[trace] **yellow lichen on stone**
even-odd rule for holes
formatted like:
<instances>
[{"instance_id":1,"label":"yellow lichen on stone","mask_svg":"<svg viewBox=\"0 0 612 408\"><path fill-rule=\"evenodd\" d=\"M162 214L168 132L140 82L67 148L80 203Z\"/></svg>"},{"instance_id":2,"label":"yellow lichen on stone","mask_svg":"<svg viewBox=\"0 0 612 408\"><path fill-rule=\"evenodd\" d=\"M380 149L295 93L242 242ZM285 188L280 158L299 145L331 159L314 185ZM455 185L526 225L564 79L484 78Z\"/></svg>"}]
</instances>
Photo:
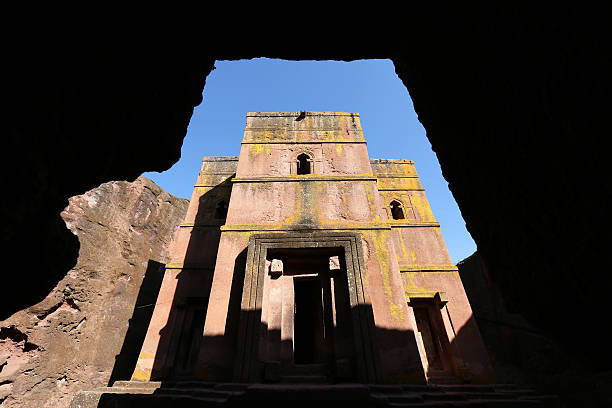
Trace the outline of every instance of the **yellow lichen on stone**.
<instances>
[{"instance_id":1,"label":"yellow lichen on stone","mask_svg":"<svg viewBox=\"0 0 612 408\"><path fill-rule=\"evenodd\" d=\"M419 213L421 221L425 222L430 221L435 221L433 214L429 205L427 201L419 194L412 194L411 199L413 206L417 211Z\"/></svg>"},{"instance_id":2,"label":"yellow lichen on stone","mask_svg":"<svg viewBox=\"0 0 612 408\"><path fill-rule=\"evenodd\" d=\"M394 303L391 303L389 307L390 308L390 312L393 318L401 323L404 319L404 310L401 306Z\"/></svg>"},{"instance_id":3,"label":"yellow lichen on stone","mask_svg":"<svg viewBox=\"0 0 612 408\"><path fill-rule=\"evenodd\" d=\"M400 322L404 320L403 311L401 306L393 302L393 293L391 285L390 265L389 261L390 259L390 255L386 245L388 241L388 234L386 231L378 230L377 231L373 231L372 236L374 243L374 251L378 260L381 275L383 282L383 289L388 306L389 314L396 320Z\"/></svg>"},{"instance_id":4,"label":"yellow lichen on stone","mask_svg":"<svg viewBox=\"0 0 612 408\"><path fill-rule=\"evenodd\" d=\"M254 156L256 156L260 154L264 149L264 144L252 144L250 148L250 153Z\"/></svg>"},{"instance_id":5,"label":"yellow lichen on stone","mask_svg":"<svg viewBox=\"0 0 612 408\"><path fill-rule=\"evenodd\" d=\"M141 352L139 356L139 360L133 373L131 379L133 380L146 381L150 381L151 377L152 370L146 366L152 365L155 357L155 354L148 352Z\"/></svg>"},{"instance_id":6,"label":"yellow lichen on stone","mask_svg":"<svg viewBox=\"0 0 612 408\"><path fill-rule=\"evenodd\" d=\"M377 202L375 194L379 194L378 193L376 189L376 183L371 183L369 182L364 184L366 192L366 195L369 206L370 218L373 219L378 216L375 213L376 206Z\"/></svg>"},{"instance_id":7,"label":"yellow lichen on stone","mask_svg":"<svg viewBox=\"0 0 612 408\"><path fill-rule=\"evenodd\" d=\"M151 369L141 369L137 367L136 368L131 378L132 380L145 381L149 381L151 378Z\"/></svg>"},{"instance_id":8,"label":"yellow lichen on stone","mask_svg":"<svg viewBox=\"0 0 612 408\"><path fill-rule=\"evenodd\" d=\"M402 253L404 259L408 260L410 257L410 253L409 253L407 248L406 247L403 235L400 230L398 233L399 236ZM414 252L411 253L414 254Z\"/></svg>"},{"instance_id":9,"label":"yellow lichen on stone","mask_svg":"<svg viewBox=\"0 0 612 408\"><path fill-rule=\"evenodd\" d=\"M423 276L422 272L404 272L403 271L402 275L404 279L404 290L406 294L411 293L416 293L420 292L423 293L427 293L432 292L425 287L420 286L415 283L415 276L419 273Z\"/></svg>"},{"instance_id":10,"label":"yellow lichen on stone","mask_svg":"<svg viewBox=\"0 0 612 408\"><path fill-rule=\"evenodd\" d=\"M285 225L292 225L297 223L301 218L302 211L303 205L303 200L301 199L303 195L303 185L299 183L296 185L295 200L295 205L293 213L288 217L280 224Z\"/></svg>"}]
</instances>

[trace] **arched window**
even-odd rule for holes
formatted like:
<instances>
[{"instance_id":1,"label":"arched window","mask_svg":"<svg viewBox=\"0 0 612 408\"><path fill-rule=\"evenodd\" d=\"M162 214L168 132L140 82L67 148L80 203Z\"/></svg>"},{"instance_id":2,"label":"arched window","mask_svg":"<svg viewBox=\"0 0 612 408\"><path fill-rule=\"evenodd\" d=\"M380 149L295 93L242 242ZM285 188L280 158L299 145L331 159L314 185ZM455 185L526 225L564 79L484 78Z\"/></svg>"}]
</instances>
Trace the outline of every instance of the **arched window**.
<instances>
[{"instance_id":1,"label":"arched window","mask_svg":"<svg viewBox=\"0 0 612 408\"><path fill-rule=\"evenodd\" d=\"M311 174L311 158L307 154L303 153L297 156L297 174L300 175Z\"/></svg>"},{"instance_id":2,"label":"arched window","mask_svg":"<svg viewBox=\"0 0 612 408\"><path fill-rule=\"evenodd\" d=\"M393 219L396 220L405 219L405 218L401 203L395 200L392 200L390 204L391 214Z\"/></svg>"},{"instance_id":3,"label":"arched window","mask_svg":"<svg viewBox=\"0 0 612 408\"><path fill-rule=\"evenodd\" d=\"M225 219L227 215L228 209L228 204L224 201L220 201L217 205L215 211L215 218L218 219Z\"/></svg>"}]
</instances>

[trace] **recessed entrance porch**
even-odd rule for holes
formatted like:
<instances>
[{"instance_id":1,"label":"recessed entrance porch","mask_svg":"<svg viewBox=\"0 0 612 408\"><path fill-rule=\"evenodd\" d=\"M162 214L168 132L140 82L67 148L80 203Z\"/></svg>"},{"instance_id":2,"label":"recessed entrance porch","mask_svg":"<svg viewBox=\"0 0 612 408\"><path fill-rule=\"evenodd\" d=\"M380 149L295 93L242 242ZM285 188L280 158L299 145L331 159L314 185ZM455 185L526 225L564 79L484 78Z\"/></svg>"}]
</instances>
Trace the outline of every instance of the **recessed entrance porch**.
<instances>
[{"instance_id":1,"label":"recessed entrance porch","mask_svg":"<svg viewBox=\"0 0 612 408\"><path fill-rule=\"evenodd\" d=\"M294 248L272 249L267 252L262 307L262 331L259 343L259 355L265 366L264 378L271 381L295 381L299 382L336 380L338 376L348 379L355 377L351 362L354 352L346 271L343 248Z\"/></svg>"},{"instance_id":2,"label":"recessed entrance porch","mask_svg":"<svg viewBox=\"0 0 612 408\"><path fill-rule=\"evenodd\" d=\"M242 306L251 313L243 313L239 343L242 345L236 366L236 379L241 381L308 382L366 381L372 373L372 351L365 352L371 345L368 329L372 325L357 310L361 300L356 289L361 286L361 243L356 234L321 233L295 234L263 234L253 237L249 249Z\"/></svg>"}]
</instances>

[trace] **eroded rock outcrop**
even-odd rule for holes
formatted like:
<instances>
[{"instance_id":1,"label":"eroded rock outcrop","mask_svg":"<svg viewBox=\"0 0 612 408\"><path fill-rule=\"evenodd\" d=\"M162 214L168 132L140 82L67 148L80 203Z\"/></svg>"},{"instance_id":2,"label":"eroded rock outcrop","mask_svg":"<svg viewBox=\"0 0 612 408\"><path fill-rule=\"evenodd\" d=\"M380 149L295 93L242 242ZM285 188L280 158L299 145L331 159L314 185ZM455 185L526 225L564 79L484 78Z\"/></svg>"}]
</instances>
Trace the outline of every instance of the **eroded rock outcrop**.
<instances>
[{"instance_id":1,"label":"eroded rock outcrop","mask_svg":"<svg viewBox=\"0 0 612 408\"><path fill-rule=\"evenodd\" d=\"M82 195L70 198L70 205L62 212L62 217L72 232L77 235L81 245L78 262L43 301L17 313L0 323L0 406L5 407L67 407L74 392L80 389L106 385L113 375L115 379L128 375L130 361L139 350L134 344L147 325L147 314L152 308L168 256L167 249L174 232L186 213L188 200L177 198L167 193L148 179L140 177L134 182L108 182Z\"/></svg>"}]
</instances>

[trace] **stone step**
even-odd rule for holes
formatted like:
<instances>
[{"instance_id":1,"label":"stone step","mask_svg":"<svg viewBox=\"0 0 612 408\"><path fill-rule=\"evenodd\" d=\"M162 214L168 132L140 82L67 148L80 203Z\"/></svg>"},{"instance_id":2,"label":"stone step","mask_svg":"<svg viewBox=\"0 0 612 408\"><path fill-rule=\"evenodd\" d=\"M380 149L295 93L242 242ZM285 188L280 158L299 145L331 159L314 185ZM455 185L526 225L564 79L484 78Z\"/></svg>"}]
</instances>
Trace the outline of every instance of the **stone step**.
<instances>
[{"instance_id":1,"label":"stone step","mask_svg":"<svg viewBox=\"0 0 612 408\"><path fill-rule=\"evenodd\" d=\"M250 384L240 383L216 383L213 388L217 390L226 391L234 391L238 392L241 391L245 391L249 385Z\"/></svg>"},{"instance_id":2,"label":"stone step","mask_svg":"<svg viewBox=\"0 0 612 408\"><path fill-rule=\"evenodd\" d=\"M417 402L424 402L423 398L420 394L416 393L409 394L403 393L405 394L389 394L375 393L371 393L370 396L373 399L380 402L390 403Z\"/></svg>"},{"instance_id":3,"label":"stone step","mask_svg":"<svg viewBox=\"0 0 612 408\"><path fill-rule=\"evenodd\" d=\"M367 386L371 393L388 393L392 394L397 393L406 393L405 385L387 384L372 384ZM424 390L426 386L423 386L422 390Z\"/></svg>"},{"instance_id":4,"label":"stone step","mask_svg":"<svg viewBox=\"0 0 612 408\"><path fill-rule=\"evenodd\" d=\"M203 389L210 389L216 387L217 383L207 381L193 380L177 380L175 381L166 381L162 382L161 388L185 388L196 389L194 388Z\"/></svg>"},{"instance_id":5,"label":"stone step","mask_svg":"<svg viewBox=\"0 0 612 408\"><path fill-rule=\"evenodd\" d=\"M458 392L425 392L420 394L424 400L431 401L458 401L467 399L466 393Z\"/></svg>"},{"instance_id":6,"label":"stone step","mask_svg":"<svg viewBox=\"0 0 612 408\"><path fill-rule=\"evenodd\" d=\"M427 379L429 384L455 385L463 384L463 380L454 376L454 375L443 372L438 373L431 373L427 374Z\"/></svg>"},{"instance_id":7,"label":"stone step","mask_svg":"<svg viewBox=\"0 0 612 408\"><path fill-rule=\"evenodd\" d=\"M462 384L458 385L436 385L439 390L447 392L456 391L462 392L467 390L470 392L494 392L496 391L495 387L490 385L470 384Z\"/></svg>"},{"instance_id":8,"label":"stone step","mask_svg":"<svg viewBox=\"0 0 612 408\"><path fill-rule=\"evenodd\" d=\"M113 383L113 387L132 388L158 388L162 385L162 381L116 381Z\"/></svg>"},{"instance_id":9,"label":"stone step","mask_svg":"<svg viewBox=\"0 0 612 408\"><path fill-rule=\"evenodd\" d=\"M537 391L530 389L519 388L515 389L496 389L495 392L501 394L518 395L535 395Z\"/></svg>"},{"instance_id":10,"label":"stone step","mask_svg":"<svg viewBox=\"0 0 612 408\"><path fill-rule=\"evenodd\" d=\"M273 384L261 384L211 383L198 381L148 382L119 381L112 387L102 387L95 390L79 393L73 400L72 408L105 408L144 407L148 408L167 407L231 407L266 405L272 408L287 406L291 408L314 405L318 403L348 403L355 407L523 407L542 407L559 408L559 401L556 396L538 395L532 390L513 385L454 385L442 386L438 385L348 384L323 384L318 381L328 380L323 376L288 376L289 383Z\"/></svg>"},{"instance_id":11,"label":"stone step","mask_svg":"<svg viewBox=\"0 0 612 408\"><path fill-rule=\"evenodd\" d=\"M449 405L449 402L413 402L401 403L391 403L386 406L395 408L412 407L418 407L439 408L445 408L454 407L454 405Z\"/></svg>"},{"instance_id":12,"label":"stone step","mask_svg":"<svg viewBox=\"0 0 612 408\"><path fill-rule=\"evenodd\" d=\"M147 387L140 388L132 387L100 387L93 390L91 392L108 393L126 393L147 394L151 394L157 391L157 388Z\"/></svg>"},{"instance_id":13,"label":"stone step","mask_svg":"<svg viewBox=\"0 0 612 408\"><path fill-rule=\"evenodd\" d=\"M510 407L529 408L541 408L542 406L539 401L531 400L503 400L481 399L470 399L472 400L460 401L453 403L452 407L471 408L506 408Z\"/></svg>"},{"instance_id":14,"label":"stone step","mask_svg":"<svg viewBox=\"0 0 612 408\"><path fill-rule=\"evenodd\" d=\"M403 403L391 403L386 406L396 408L423 407L450 408L506 408L510 407L529 408L540 408L543 406L537 401L504 401L480 399L482 400L450 401L438 401Z\"/></svg>"},{"instance_id":15,"label":"stone step","mask_svg":"<svg viewBox=\"0 0 612 408\"><path fill-rule=\"evenodd\" d=\"M466 399L477 399L498 400L510 400L519 398L521 396L510 393L485 392L474 392L468 391L470 392L465 392L460 394L464 395Z\"/></svg>"},{"instance_id":16,"label":"stone step","mask_svg":"<svg viewBox=\"0 0 612 408\"><path fill-rule=\"evenodd\" d=\"M532 395L534 396L523 397L519 397L520 400L535 400L540 402L542 407L551 408L560 408L562 405L560 400L558 396L554 395Z\"/></svg>"},{"instance_id":17,"label":"stone step","mask_svg":"<svg viewBox=\"0 0 612 408\"><path fill-rule=\"evenodd\" d=\"M401 385L402 389L406 392L434 392L441 391L442 389L440 385L433 385L429 384L425 385L418 385L414 384L416 385Z\"/></svg>"},{"instance_id":18,"label":"stone step","mask_svg":"<svg viewBox=\"0 0 612 408\"><path fill-rule=\"evenodd\" d=\"M361 402L366 403L371 400L369 398L370 393L367 386L358 384L255 384L249 386L242 400L251 401L297 401L303 402L308 401L333 402L331 401L344 402L351 401L351 405L355 402Z\"/></svg>"},{"instance_id":19,"label":"stone step","mask_svg":"<svg viewBox=\"0 0 612 408\"><path fill-rule=\"evenodd\" d=\"M315 363L313 364L293 364L287 367L281 368L281 373L285 373L289 375L305 374L309 374L325 372L327 369L327 364L321 363Z\"/></svg>"},{"instance_id":20,"label":"stone step","mask_svg":"<svg viewBox=\"0 0 612 408\"><path fill-rule=\"evenodd\" d=\"M134 408L138 407L155 408L179 407L184 408L197 408L206 407L219 408L227 406L227 398L198 397L190 395L176 395L149 393L148 394L138 393L128 393L106 392L88 391L76 394L71 403L70 408Z\"/></svg>"},{"instance_id":21,"label":"stone step","mask_svg":"<svg viewBox=\"0 0 612 408\"><path fill-rule=\"evenodd\" d=\"M524 388L524 386L517 384L507 384L500 383L496 384L492 384L492 386L496 389L503 389L508 390Z\"/></svg>"},{"instance_id":22,"label":"stone step","mask_svg":"<svg viewBox=\"0 0 612 408\"><path fill-rule=\"evenodd\" d=\"M211 398L224 399L226 400L233 396L237 396L242 394L245 392L237 392L217 390L213 389L191 388L161 388L156 391L156 395L188 395L201 398Z\"/></svg>"},{"instance_id":23,"label":"stone step","mask_svg":"<svg viewBox=\"0 0 612 408\"><path fill-rule=\"evenodd\" d=\"M292 384L316 383L321 384L330 382L327 376L319 375L285 375L287 376L282 376L280 381L281 383Z\"/></svg>"}]
</instances>

